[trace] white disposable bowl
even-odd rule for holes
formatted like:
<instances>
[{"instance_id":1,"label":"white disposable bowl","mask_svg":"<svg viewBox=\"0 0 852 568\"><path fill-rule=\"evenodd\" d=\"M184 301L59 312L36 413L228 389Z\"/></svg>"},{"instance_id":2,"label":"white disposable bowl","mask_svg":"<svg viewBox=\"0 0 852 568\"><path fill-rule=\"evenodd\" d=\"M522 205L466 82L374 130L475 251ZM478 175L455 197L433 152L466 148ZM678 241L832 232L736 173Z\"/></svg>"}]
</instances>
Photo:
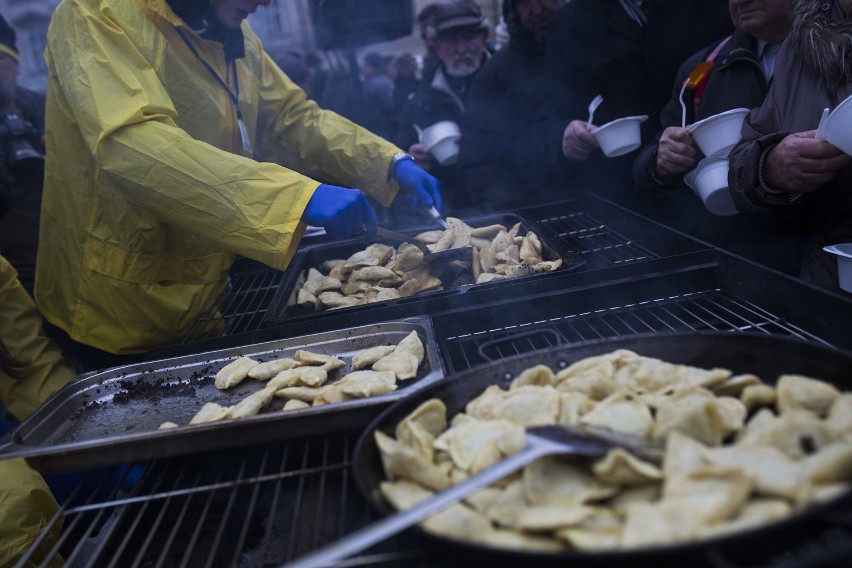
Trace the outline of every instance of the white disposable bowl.
<instances>
[{"instance_id":1,"label":"white disposable bowl","mask_svg":"<svg viewBox=\"0 0 852 568\"><path fill-rule=\"evenodd\" d=\"M605 156L610 157L617 157L633 151L641 145L641 132L640 127L641 123L648 119L647 115L620 118L603 125L590 132L596 137Z\"/></svg>"},{"instance_id":2,"label":"white disposable bowl","mask_svg":"<svg viewBox=\"0 0 852 568\"><path fill-rule=\"evenodd\" d=\"M455 141L460 134L460 129L457 123L448 120L438 122L428 127L422 131L420 138L427 151L431 153L438 161L442 165L449 165L455 162L458 156L459 146Z\"/></svg>"},{"instance_id":3,"label":"white disposable bowl","mask_svg":"<svg viewBox=\"0 0 852 568\"><path fill-rule=\"evenodd\" d=\"M840 103L830 114L824 126L824 135L825 139L848 155L852 155L852 118L852 95Z\"/></svg>"},{"instance_id":4,"label":"white disposable bowl","mask_svg":"<svg viewBox=\"0 0 852 568\"><path fill-rule=\"evenodd\" d=\"M852 243L844 243L840 244L827 246L822 250L837 255L838 270L839 276L839 284L840 288L848 292L852 292Z\"/></svg>"},{"instance_id":5,"label":"white disposable bowl","mask_svg":"<svg viewBox=\"0 0 852 568\"><path fill-rule=\"evenodd\" d=\"M744 121L749 112L747 108L738 108L717 114L690 125L687 129L694 140L705 156L710 156L726 147L732 147L740 140L742 127Z\"/></svg>"},{"instance_id":6,"label":"white disposable bowl","mask_svg":"<svg viewBox=\"0 0 852 568\"><path fill-rule=\"evenodd\" d=\"M428 150L442 166L446 166L451 165L456 162L459 154L459 146L456 135L441 140L434 145Z\"/></svg>"},{"instance_id":7,"label":"white disposable bowl","mask_svg":"<svg viewBox=\"0 0 852 568\"><path fill-rule=\"evenodd\" d=\"M706 209L713 214L721 216L735 215L737 212L728 189L728 179L729 161L727 157L712 157L701 160L692 179L688 173L685 179L687 183L692 182L692 186L695 192L704 204Z\"/></svg>"}]
</instances>

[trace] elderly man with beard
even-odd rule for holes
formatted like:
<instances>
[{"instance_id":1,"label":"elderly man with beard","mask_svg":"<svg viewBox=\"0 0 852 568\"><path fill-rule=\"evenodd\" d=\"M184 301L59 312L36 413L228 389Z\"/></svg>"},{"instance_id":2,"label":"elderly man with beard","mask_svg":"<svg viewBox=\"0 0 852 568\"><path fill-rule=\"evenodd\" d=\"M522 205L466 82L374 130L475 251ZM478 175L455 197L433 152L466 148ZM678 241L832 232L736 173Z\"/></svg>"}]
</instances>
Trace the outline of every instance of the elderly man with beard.
<instances>
[{"instance_id":1,"label":"elderly man with beard","mask_svg":"<svg viewBox=\"0 0 852 568\"><path fill-rule=\"evenodd\" d=\"M644 198L634 207L638 212L710 243L792 274L799 273L791 252L803 248L799 238L782 219L766 216L760 219L742 216L722 217L710 214L692 190L683 183L683 174L693 169L702 157L686 127L682 127L681 89L685 79L700 62L713 62L714 68L695 89L689 88L684 91L687 125L735 108L755 108L762 104L772 78L778 49L792 27L792 0L728 0L729 12L736 29L732 35L718 40L694 54L682 64L675 79L671 98L663 109L659 118L662 129L653 141L641 150L633 166L633 181Z\"/></svg>"},{"instance_id":2,"label":"elderly man with beard","mask_svg":"<svg viewBox=\"0 0 852 568\"><path fill-rule=\"evenodd\" d=\"M415 125L425 128L440 121L450 120L460 124L466 109L468 93L475 76L488 56L487 51L488 26L479 6L471 0L456 0L449 2L441 3L436 7L432 24L435 52L440 62L431 77L425 77L423 85L408 101L401 112L397 134L394 140L400 147L408 150L418 164L441 181L447 210L456 210L468 204L467 197L462 188L461 175L457 165L441 166L419 141Z\"/></svg>"},{"instance_id":3,"label":"elderly man with beard","mask_svg":"<svg viewBox=\"0 0 852 568\"><path fill-rule=\"evenodd\" d=\"M852 0L795 0L793 29L779 52L772 86L762 106L751 113L744 126L742 139L731 153L729 185L739 211L796 215L804 224L808 245L801 266L801 278L821 286L838 289L836 259L821 249L827 245L852 241L852 158L828 142L816 140L815 134L823 109L835 107L852 93Z\"/></svg>"},{"instance_id":4,"label":"elderly man with beard","mask_svg":"<svg viewBox=\"0 0 852 568\"><path fill-rule=\"evenodd\" d=\"M566 0L504 0L504 16L510 36L510 43L488 60L472 85L462 125L463 135L458 163L464 174L464 186L472 204L480 208L502 207L534 196L538 197L553 184L543 183L536 171L525 168L514 167L511 158L515 141L514 134L535 117L535 108L528 103L535 94L536 81L545 73L546 45L552 17L566 4Z\"/></svg>"}]
</instances>

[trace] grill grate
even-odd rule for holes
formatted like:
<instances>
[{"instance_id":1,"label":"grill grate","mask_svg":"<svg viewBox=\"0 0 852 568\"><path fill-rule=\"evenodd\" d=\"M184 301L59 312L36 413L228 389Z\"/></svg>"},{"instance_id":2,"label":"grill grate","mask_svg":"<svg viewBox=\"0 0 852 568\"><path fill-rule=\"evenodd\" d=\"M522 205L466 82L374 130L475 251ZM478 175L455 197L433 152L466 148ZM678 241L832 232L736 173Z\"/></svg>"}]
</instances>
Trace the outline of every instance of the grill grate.
<instances>
[{"instance_id":1,"label":"grill grate","mask_svg":"<svg viewBox=\"0 0 852 568\"><path fill-rule=\"evenodd\" d=\"M449 337L442 341L442 350L450 367L450 373L456 373L480 364L549 347L619 336L658 332L677 332L702 330L725 331L747 331L790 336L826 344L815 336L751 303L719 290L707 290L581 313L573 313L522 324L485 330Z\"/></svg>"},{"instance_id":2,"label":"grill grate","mask_svg":"<svg viewBox=\"0 0 852 568\"><path fill-rule=\"evenodd\" d=\"M565 250L579 251L585 260L587 270L610 267L645 260L660 258L655 253L617 232L584 211L540 220L535 223L537 229L546 240Z\"/></svg>"},{"instance_id":3,"label":"grill grate","mask_svg":"<svg viewBox=\"0 0 852 568\"><path fill-rule=\"evenodd\" d=\"M211 312L199 318L184 340L183 343L225 335L231 335L258 330L262 327L265 314L284 278L284 273L270 268L258 268L250 270L234 270L230 275L226 290L222 293L215 309Z\"/></svg>"},{"instance_id":4,"label":"grill grate","mask_svg":"<svg viewBox=\"0 0 852 568\"><path fill-rule=\"evenodd\" d=\"M343 435L246 449L236 452L155 461L147 465L138 484L127 493L119 488L109 489L109 480L120 480L116 467L101 473L101 483L80 482L78 489L89 494L70 498L51 524L64 520L63 536L50 555L59 551L69 565L171 567L256 566L281 565L336 540L370 522L374 518L367 504L353 488L350 475L354 437ZM403 537L389 541L346 563L350 566L423 567L422 552L412 548Z\"/></svg>"},{"instance_id":5,"label":"grill grate","mask_svg":"<svg viewBox=\"0 0 852 568\"><path fill-rule=\"evenodd\" d=\"M285 284L285 273L265 267L257 262L240 259L250 270L237 263L231 273L227 289L221 295L216 309L200 318L183 341L185 343L222 336L256 331L269 324L264 322L267 309L274 303L279 288ZM579 271L607 268L661 257L658 254L619 233L586 212L578 212L566 215L544 219L533 223L535 229L544 239L569 256L580 253L586 264Z\"/></svg>"}]
</instances>

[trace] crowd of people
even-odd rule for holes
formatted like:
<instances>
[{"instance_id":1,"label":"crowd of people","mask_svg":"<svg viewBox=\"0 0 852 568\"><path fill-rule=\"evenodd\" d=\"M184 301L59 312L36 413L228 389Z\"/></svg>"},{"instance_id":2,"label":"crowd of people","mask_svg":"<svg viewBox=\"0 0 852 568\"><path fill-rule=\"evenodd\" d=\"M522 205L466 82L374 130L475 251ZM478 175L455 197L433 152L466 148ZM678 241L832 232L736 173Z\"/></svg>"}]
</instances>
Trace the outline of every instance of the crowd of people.
<instances>
[{"instance_id":1,"label":"crowd of people","mask_svg":"<svg viewBox=\"0 0 852 568\"><path fill-rule=\"evenodd\" d=\"M245 19L271 0L65 0L53 12L45 53L48 70L47 96L17 87L18 57L15 31L0 17L0 389L3 429L9 429L80 372L137 361L152 347L178 342L201 315L214 308L236 257L248 257L284 271L308 226L322 227L333 238L374 233L379 222L405 228L426 223L430 206L444 212L506 210L521 204L556 202L589 191L699 238L838 293L836 261L822 247L852 240L852 157L815 135L823 108L834 108L852 93L852 0L503 0L504 34L498 34L474 0L440 0L419 11L413 24L422 39L424 52L391 57L371 50L361 58L355 107L350 82L336 83L317 56L289 53L273 61ZM739 214L729 217L711 215L683 181L703 157L686 126L733 108L750 108L739 143L729 150L729 192ZM13 559L58 506L44 480L20 462L6 461L0 498L16 507L12 519L0 508L1 553ZM605 157L592 130L613 119L645 114L642 148L618 158ZM456 124L456 154L438 159L421 132L444 120ZM683 86L699 63L709 64L710 72ZM589 102L599 94L604 98L592 121L587 116Z\"/></svg>"}]
</instances>

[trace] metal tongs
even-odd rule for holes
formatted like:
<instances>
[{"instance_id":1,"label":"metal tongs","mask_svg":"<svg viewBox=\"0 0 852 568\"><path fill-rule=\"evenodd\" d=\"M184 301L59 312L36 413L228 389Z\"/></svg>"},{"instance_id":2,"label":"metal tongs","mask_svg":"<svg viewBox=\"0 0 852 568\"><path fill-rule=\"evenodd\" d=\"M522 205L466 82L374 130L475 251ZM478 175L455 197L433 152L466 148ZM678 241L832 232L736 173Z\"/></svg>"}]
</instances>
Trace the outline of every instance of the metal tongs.
<instances>
[{"instance_id":1,"label":"metal tongs","mask_svg":"<svg viewBox=\"0 0 852 568\"><path fill-rule=\"evenodd\" d=\"M433 205L427 211L433 220L444 229L448 229L448 225L446 221L442 217L438 211Z\"/></svg>"},{"instance_id":2,"label":"metal tongs","mask_svg":"<svg viewBox=\"0 0 852 568\"><path fill-rule=\"evenodd\" d=\"M472 248L468 246L449 249L442 251L434 252L429 249L426 244L413 237L392 231L381 227L377 227L376 235L400 242L405 242L415 245L423 254L423 259L426 264L432 264L438 262L448 262L457 260L470 262L472 259Z\"/></svg>"},{"instance_id":3,"label":"metal tongs","mask_svg":"<svg viewBox=\"0 0 852 568\"><path fill-rule=\"evenodd\" d=\"M614 448L621 447L649 461L660 462L663 454L662 446L630 435L597 428L577 428L558 426L533 427L526 431L527 446L515 454L453 486L432 496L409 509L395 513L352 534L338 542L306 556L288 565L289 568L318 568L330 566L345 558L368 548L407 529L540 458L551 455L568 455L590 457L601 457Z\"/></svg>"}]
</instances>

